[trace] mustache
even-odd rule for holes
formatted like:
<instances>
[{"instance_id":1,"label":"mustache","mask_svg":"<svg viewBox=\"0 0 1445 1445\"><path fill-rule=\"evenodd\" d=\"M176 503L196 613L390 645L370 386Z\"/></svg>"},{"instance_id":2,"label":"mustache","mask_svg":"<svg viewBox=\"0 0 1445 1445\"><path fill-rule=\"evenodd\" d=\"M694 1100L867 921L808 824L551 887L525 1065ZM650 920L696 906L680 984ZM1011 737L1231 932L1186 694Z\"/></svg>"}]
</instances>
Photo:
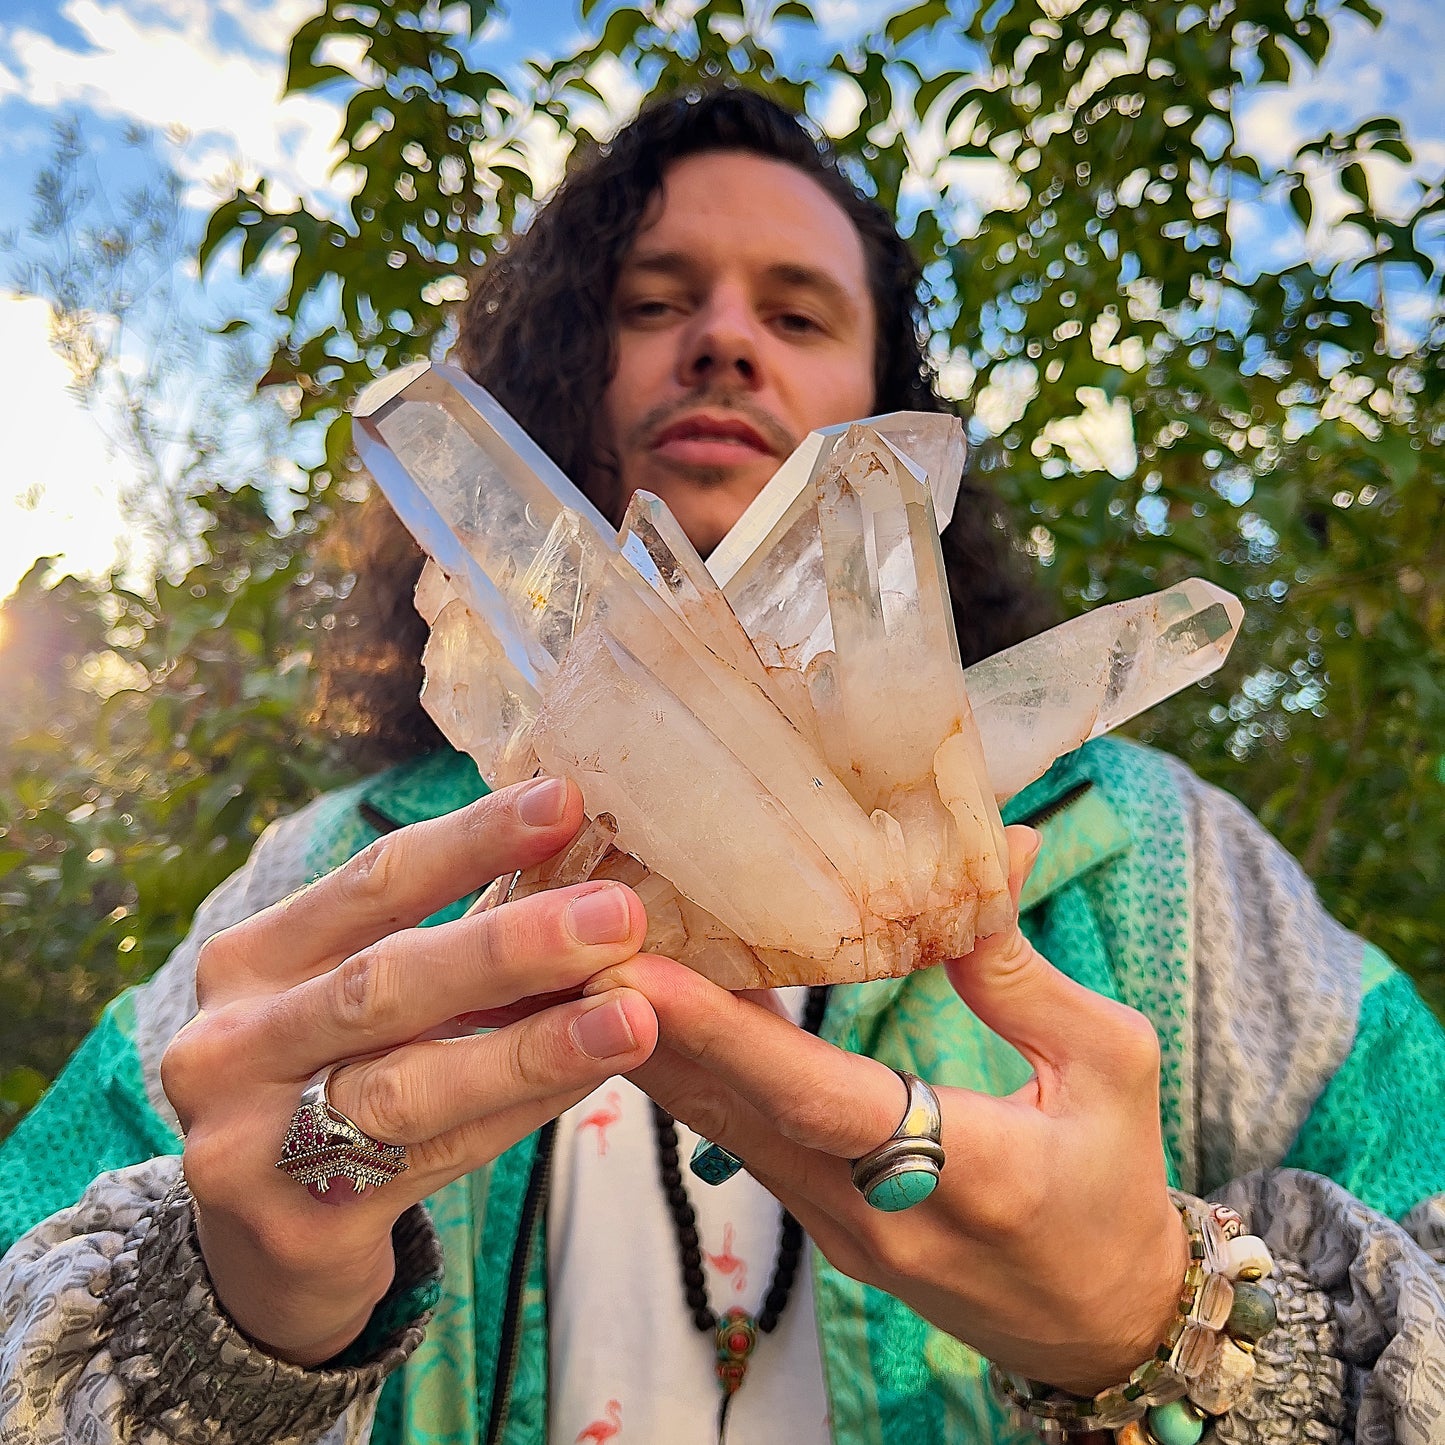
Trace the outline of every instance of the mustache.
<instances>
[{"instance_id":1,"label":"mustache","mask_svg":"<svg viewBox=\"0 0 1445 1445\"><path fill-rule=\"evenodd\" d=\"M730 413L750 425L781 460L794 450L798 441L784 424L738 389L705 384L680 398L660 404L649 411L630 428L627 441L631 448L644 447L674 421L692 412L704 409Z\"/></svg>"}]
</instances>

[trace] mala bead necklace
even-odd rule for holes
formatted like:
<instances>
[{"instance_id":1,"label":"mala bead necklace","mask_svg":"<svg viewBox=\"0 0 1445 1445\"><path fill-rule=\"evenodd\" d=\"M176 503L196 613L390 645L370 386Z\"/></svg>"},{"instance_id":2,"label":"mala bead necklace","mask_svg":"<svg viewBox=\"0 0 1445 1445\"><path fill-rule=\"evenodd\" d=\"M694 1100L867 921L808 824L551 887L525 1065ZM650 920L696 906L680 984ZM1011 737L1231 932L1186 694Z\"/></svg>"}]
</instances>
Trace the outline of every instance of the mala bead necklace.
<instances>
[{"instance_id":1,"label":"mala bead necklace","mask_svg":"<svg viewBox=\"0 0 1445 1445\"><path fill-rule=\"evenodd\" d=\"M774 1268L758 1314L754 1316L737 1306L718 1316L709 1303L695 1212L683 1184L677 1132L673 1118L656 1103L652 1104L659 1174L673 1224L686 1301L696 1330L714 1336L716 1347L716 1373L721 1394L718 1418L718 1445L724 1441L730 1405L743 1382L760 1334L773 1333L786 1307L801 1258L804 1235L800 1223L784 1209ZM820 1027L830 989L825 986L810 988L801 1026L815 1035Z\"/></svg>"}]
</instances>

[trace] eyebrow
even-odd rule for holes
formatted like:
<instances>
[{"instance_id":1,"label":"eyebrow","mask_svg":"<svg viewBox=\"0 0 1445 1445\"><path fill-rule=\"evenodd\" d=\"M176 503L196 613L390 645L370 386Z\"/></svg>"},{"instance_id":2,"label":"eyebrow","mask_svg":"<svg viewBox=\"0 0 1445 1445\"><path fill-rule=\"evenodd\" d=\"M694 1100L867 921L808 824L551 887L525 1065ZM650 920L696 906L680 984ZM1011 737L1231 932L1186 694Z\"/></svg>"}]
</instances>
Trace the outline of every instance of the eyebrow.
<instances>
[{"instance_id":1,"label":"eyebrow","mask_svg":"<svg viewBox=\"0 0 1445 1445\"><path fill-rule=\"evenodd\" d=\"M844 286L827 272L819 268L796 262L776 262L764 268L763 275L766 280L791 288L811 291L851 319L856 320L859 310L857 303ZM680 279L690 279L696 275L697 268L689 254L679 250L642 253L627 260L622 266L622 275L639 273L665 276Z\"/></svg>"}]
</instances>

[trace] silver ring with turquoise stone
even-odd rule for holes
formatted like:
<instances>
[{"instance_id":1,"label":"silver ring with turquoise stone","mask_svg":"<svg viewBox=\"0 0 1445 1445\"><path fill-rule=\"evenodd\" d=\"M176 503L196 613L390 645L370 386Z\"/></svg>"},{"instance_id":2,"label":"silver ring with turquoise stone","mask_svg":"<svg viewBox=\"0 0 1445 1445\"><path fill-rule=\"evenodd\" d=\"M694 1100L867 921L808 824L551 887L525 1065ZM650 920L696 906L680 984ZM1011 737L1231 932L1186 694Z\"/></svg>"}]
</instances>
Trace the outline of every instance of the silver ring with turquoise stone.
<instances>
[{"instance_id":1,"label":"silver ring with turquoise stone","mask_svg":"<svg viewBox=\"0 0 1445 1445\"><path fill-rule=\"evenodd\" d=\"M911 1073L895 1070L907 1089L907 1105L901 1122L889 1139L853 1162L852 1181L869 1206L884 1212L901 1212L923 1202L935 1189L946 1158L941 1143L942 1120L939 1099L931 1086Z\"/></svg>"}]
</instances>

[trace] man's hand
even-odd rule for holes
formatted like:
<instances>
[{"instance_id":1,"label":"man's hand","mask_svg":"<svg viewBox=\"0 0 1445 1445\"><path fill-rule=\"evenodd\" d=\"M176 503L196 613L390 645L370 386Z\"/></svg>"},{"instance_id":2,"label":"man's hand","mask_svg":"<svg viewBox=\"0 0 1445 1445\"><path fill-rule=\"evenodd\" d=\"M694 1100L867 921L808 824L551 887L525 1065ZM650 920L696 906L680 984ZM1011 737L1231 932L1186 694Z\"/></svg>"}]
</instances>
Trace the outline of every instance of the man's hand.
<instances>
[{"instance_id":1,"label":"man's hand","mask_svg":"<svg viewBox=\"0 0 1445 1445\"><path fill-rule=\"evenodd\" d=\"M956 991L985 1024L1016 1047L1035 1070L1028 1083L1007 1099L940 1087L947 1161L934 1195L905 1213L873 1211L852 1186L849 1162L887 1139L904 1113L905 1089L892 1070L803 1033L759 1000L732 995L678 965L646 956L605 971L588 989L634 988L652 1001L662 1041L632 1079L689 1126L736 1154L800 1221L833 1265L884 1290L1010 1370L1085 1394L1122 1380L1157 1346L1173 1317L1186 1264L1185 1234L1167 1194L1158 1109L1159 1053L1153 1029L1140 1014L1071 982L1038 954L1015 926L946 966ZM1008 830L1016 901L1038 848L1036 833L1018 826Z\"/></svg>"},{"instance_id":2,"label":"man's hand","mask_svg":"<svg viewBox=\"0 0 1445 1445\"><path fill-rule=\"evenodd\" d=\"M197 983L200 1011L166 1050L161 1077L185 1131L185 1174L195 1200L200 1243L220 1300L238 1327L280 1358L311 1365L333 1356L358 1335L394 1276L391 1225L409 1206L505 1150L613 1075L643 1062L657 1042L657 1020L648 1001L624 985L576 997L592 974L635 955L647 928L642 904L621 884L594 883L543 893L424 931L415 924L492 879L551 857L574 836L583 816L580 795L572 785L546 780L503 790L451 815L389 834L313 885L210 940L201 950ZM410 1169L392 1182L358 1196L344 1179L316 1196L273 1166L305 1084L321 1069L348 1059L330 1081L331 1102L371 1136L408 1147ZM475 1024L503 1024L487 1036L468 1036Z\"/></svg>"}]
</instances>

